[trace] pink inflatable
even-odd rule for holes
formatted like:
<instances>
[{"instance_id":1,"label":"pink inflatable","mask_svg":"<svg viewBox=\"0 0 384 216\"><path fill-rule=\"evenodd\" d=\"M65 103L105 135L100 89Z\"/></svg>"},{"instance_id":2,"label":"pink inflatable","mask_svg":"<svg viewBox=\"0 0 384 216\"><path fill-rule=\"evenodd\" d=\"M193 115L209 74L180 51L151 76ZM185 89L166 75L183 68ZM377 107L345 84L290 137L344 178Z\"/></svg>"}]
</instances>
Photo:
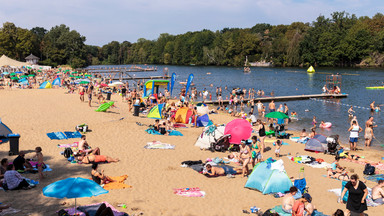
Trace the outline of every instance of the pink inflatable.
<instances>
[{"instance_id":1,"label":"pink inflatable","mask_svg":"<svg viewBox=\"0 0 384 216\"><path fill-rule=\"evenodd\" d=\"M251 137L252 129L251 125L247 120L243 119L235 119L228 123L225 127L224 134L230 134L231 136L229 142L233 144L241 144L241 140L246 140L250 138Z\"/></svg>"},{"instance_id":2,"label":"pink inflatable","mask_svg":"<svg viewBox=\"0 0 384 216\"><path fill-rule=\"evenodd\" d=\"M320 124L320 126L318 127L324 128L328 128L332 127L332 123L330 122L325 122L324 124Z\"/></svg>"}]
</instances>

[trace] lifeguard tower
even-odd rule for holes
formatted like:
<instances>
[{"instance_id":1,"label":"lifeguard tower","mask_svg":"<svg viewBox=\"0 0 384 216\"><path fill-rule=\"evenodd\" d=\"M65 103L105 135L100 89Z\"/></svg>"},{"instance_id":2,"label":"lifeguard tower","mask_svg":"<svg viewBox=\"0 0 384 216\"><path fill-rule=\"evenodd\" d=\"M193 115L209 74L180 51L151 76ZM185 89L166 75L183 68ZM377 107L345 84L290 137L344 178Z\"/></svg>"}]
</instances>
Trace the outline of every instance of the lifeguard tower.
<instances>
[{"instance_id":1,"label":"lifeguard tower","mask_svg":"<svg viewBox=\"0 0 384 216\"><path fill-rule=\"evenodd\" d=\"M342 81L342 76L338 74L334 75L334 74L331 75L326 75L326 86L330 93L334 93L334 88L335 90L338 86L338 88L341 89Z\"/></svg>"},{"instance_id":2,"label":"lifeguard tower","mask_svg":"<svg viewBox=\"0 0 384 216\"><path fill-rule=\"evenodd\" d=\"M146 82L145 83L144 85L143 98L147 98L154 94L158 94L159 93L159 89L162 88L167 89L169 92L169 80L150 80Z\"/></svg>"}]
</instances>

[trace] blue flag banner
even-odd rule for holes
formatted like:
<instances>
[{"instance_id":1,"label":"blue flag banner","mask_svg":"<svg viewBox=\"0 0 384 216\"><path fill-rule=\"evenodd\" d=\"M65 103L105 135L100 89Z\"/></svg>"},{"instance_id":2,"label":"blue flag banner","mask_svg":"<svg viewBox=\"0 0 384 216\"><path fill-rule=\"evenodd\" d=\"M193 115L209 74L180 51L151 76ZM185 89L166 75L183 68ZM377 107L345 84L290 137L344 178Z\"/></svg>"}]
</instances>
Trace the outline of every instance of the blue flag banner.
<instances>
[{"instance_id":1,"label":"blue flag banner","mask_svg":"<svg viewBox=\"0 0 384 216\"><path fill-rule=\"evenodd\" d=\"M190 74L188 78L187 85L186 83L186 88L185 97L187 97L187 94L190 86L193 80L194 76L193 74Z\"/></svg>"},{"instance_id":2,"label":"blue flag banner","mask_svg":"<svg viewBox=\"0 0 384 216\"><path fill-rule=\"evenodd\" d=\"M171 80L170 93L172 96L173 89L176 79L176 73L173 73L171 77Z\"/></svg>"}]
</instances>

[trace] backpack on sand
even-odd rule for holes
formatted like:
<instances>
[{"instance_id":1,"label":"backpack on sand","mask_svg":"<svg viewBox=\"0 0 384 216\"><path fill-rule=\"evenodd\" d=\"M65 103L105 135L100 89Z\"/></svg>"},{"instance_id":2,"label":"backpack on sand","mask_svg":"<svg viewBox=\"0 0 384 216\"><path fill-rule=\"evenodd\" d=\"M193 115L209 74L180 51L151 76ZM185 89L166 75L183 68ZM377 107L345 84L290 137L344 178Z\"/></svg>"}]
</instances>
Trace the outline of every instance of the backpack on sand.
<instances>
[{"instance_id":1,"label":"backpack on sand","mask_svg":"<svg viewBox=\"0 0 384 216\"><path fill-rule=\"evenodd\" d=\"M63 154L65 158L67 158L72 157L70 156L74 153L73 152L71 148L65 148L64 153L65 154Z\"/></svg>"},{"instance_id":2,"label":"backpack on sand","mask_svg":"<svg viewBox=\"0 0 384 216\"><path fill-rule=\"evenodd\" d=\"M365 168L363 172L363 174L368 175L374 175L375 173L375 167L369 164L366 164Z\"/></svg>"}]
</instances>

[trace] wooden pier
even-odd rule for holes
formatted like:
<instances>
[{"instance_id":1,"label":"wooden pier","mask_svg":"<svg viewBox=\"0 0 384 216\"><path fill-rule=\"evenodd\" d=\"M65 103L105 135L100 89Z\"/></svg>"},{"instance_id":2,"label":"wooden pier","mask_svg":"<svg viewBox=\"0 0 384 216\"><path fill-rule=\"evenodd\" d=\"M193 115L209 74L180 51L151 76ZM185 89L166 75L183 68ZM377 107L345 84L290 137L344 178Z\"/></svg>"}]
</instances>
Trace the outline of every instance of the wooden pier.
<instances>
[{"instance_id":1,"label":"wooden pier","mask_svg":"<svg viewBox=\"0 0 384 216\"><path fill-rule=\"evenodd\" d=\"M269 102L273 100L275 101L273 102L291 101L300 100L305 100L315 98L322 98L335 99L344 98L348 97L348 94L314 94L310 95L302 95L286 96L266 97L255 98L254 100L256 104L258 101L265 102ZM194 102L196 103L200 103L211 104L216 105L220 103L216 100L212 100L212 101L204 101ZM223 100L223 104L229 104L229 100ZM244 102L246 103L251 99L244 99Z\"/></svg>"},{"instance_id":2,"label":"wooden pier","mask_svg":"<svg viewBox=\"0 0 384 216\"><path fill-rule=\"evenodd\" d=\"M119 80L123 81L124 80L145 80L160 79L169 79L172 77L168 76L150 76L148 77L127 77L120 79L121 78L117 79L116 78L114 79L112 80Z\"/></svg>"}]
</instances>

